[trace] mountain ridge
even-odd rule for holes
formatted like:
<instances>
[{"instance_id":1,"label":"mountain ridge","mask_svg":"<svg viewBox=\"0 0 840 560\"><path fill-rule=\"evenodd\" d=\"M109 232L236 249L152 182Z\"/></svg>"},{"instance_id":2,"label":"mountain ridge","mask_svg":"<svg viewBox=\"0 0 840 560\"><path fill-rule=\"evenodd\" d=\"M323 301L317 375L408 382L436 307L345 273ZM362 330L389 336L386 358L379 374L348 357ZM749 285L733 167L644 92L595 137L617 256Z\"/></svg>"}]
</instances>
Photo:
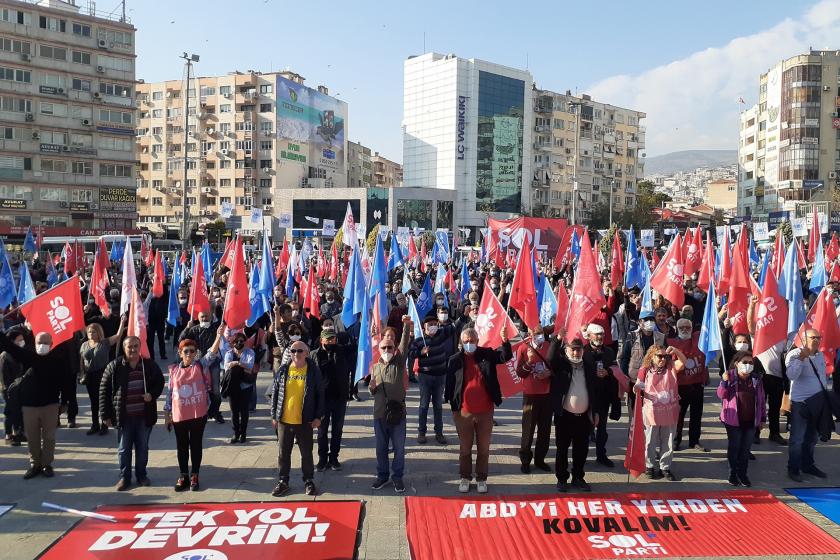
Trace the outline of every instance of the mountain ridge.
<instances>
[{"instance_id":1,"label":"mountain ridge","mask_svg":"<svg viewBox=\"0 0 840 560\"><path fill-rule=\"evenodd\" d=\"M683 150L645 158L645 175L669 174L684 171L692 171L699 167L714 167L737 164L737 150Z\"/></svg>"}]
</instances>

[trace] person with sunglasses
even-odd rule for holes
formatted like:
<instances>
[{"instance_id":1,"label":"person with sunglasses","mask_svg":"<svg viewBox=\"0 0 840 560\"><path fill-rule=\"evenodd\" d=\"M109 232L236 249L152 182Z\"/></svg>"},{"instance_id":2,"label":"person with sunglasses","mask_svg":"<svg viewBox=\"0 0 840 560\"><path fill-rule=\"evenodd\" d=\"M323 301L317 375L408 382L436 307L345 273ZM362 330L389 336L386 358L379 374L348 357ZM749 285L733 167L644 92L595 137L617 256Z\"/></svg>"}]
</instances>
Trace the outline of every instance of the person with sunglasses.
<instances>
[{"instance_id":1,"label":"person with sunglasses","mask_svg":"<svg viewBox=\"0 0 840 560\"><path fill-rule=\"evenodd\" d=\"M179 345L180 362L169 366L169 378L164 412L167 430L175 430L177 453L180 475L174 487L175 491L180 492L189 488L194 491L199 489L199 474L203 451L203 435L207 421L212 389L212 380L209 369L211 363L216 360L225 324L221 324L217 330L217 337L207 352L198 360L198 342L188 339L182 340ZM190 458L192 462L192 470L188 469Z\"/></svg>"},{"instance_id":2,"label":"person with sunglasses","mask_svg":"<svg viewBox=\"0 0 840 560\"><path fill-rule=\"evenodd\" d=\"M302 341L298 340L292 343L290 350L292 361L280 367L274 376L270 414L272 421L272 426L276 429L278 442L278 460L279 480L271 494L276 497L284 496L290 492L289 480L292 448L296 440L301 457L305 495L315 496L317 492L314 482L313 431L318 429L325 414L325 395L322 374L318 366L309 356L309 347Z\"/></svg>"},{"instance_id":3,"label":"person with sunglasses","mask_svg":"<svg viewBox=\"0 0 840 560\"><path fill-rule=\"evenodd\" d=\"M659 479L663 477L670 481L677 480L671 469L673 454L673 442L680 409L679 396L678 374L684 369L687 358L681 351L672 346L666 347L660 344L654 344L649 349L643 361L634 389L638 398L642 399L642 416L645 428L646 458L646 476L650 479Z\"/></svg>"},{"instance_id":4,"label":"person with sunglasses","mask_svg":"<svg viewBox=\"0 0 840 560\"><path fill-rule=\"evenodd\" d=\"M755 359L750 351L740 351L735 354L727 372L723 373L716 393L722 401L720 419L724 424L728 437L727 455L730 471L728 482L733 486L752 486L747 474L750 450L757 427L763 427L767 418L764 388L760 376L755 374Z\"/></svg>"}]
</instances>

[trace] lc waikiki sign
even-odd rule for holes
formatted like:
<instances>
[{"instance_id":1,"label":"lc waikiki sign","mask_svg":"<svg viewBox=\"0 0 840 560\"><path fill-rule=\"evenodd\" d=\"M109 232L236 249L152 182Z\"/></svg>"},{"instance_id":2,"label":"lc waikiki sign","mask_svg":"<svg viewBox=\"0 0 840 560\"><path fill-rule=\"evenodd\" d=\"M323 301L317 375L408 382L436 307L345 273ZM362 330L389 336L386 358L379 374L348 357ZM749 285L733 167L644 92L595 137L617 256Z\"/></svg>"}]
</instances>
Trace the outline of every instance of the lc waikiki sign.
<instances>
[{"instance_id":1,"label":"lc waikiki sign","mask_svg":"<svg viewBox=\"0 0 840 560\"><path fill-rule=\"evenodd\" d=\"M466 123L466 116L467 96L458 96L457 119L457 138L456 147L458 160L465 160L465 145Z\"/></svg>"}]
</instances>

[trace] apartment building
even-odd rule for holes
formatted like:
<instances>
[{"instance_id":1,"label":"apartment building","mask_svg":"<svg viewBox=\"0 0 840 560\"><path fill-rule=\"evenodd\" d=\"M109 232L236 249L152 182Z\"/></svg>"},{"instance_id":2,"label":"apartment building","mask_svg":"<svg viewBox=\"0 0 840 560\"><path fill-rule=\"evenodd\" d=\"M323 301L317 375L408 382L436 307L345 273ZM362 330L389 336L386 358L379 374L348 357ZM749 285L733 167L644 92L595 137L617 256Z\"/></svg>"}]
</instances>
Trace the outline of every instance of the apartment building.
<instances>
[{"instance_id":1,"label":"apartment building","mask_svg":"<svg viewBox=\"0 0 840 560\"><path fill-rule=\"evenodd\" d=\"M141 228L177 239L184 219L184 195L186 200L188 226L224 219L230 228L256 232L270 225L272 233L278 233L277 209L280 199L294 199L296 189L323 187L345 187L347 183L347 104L330 96L327 87L310 88L304 85L304 78L293 72L262 73L251 70L219 76L193 78L187 88L184 79L138 85L138 117L137 142L140 164L137 188Z\"/></svg>"},{"instance_id":2,"label":"apartment building","mask_svg":"<svg viewBox=\"0 0 840 560\"><path fill-rule=\"evenodd\" d=\"M779 62L759 77L758 104L741 112L739 127L739 166L737 195L739 216L756 219L767 219L772 213L778 219L786 212L802 213L799 208L831 199L831 192L840 186L840 50L811 50L806 54L798 55Z\"/></svg>"},{"instance_id":3,"label":"apartment building","mask_svg":"<svg viewBox=\"0 0 840 560\"><path fill-rule=\"evenodd\" d=\"M600 204L610 204L615 212L634 209L636 202L637 182L644 177L645 127L639 123L646 116L643 112L614 106L593 100L589 95L574 96L569 90L562 94L536 88L533 95L534 102L533 153L531 189L533 208L544 215L552 217L572 218L572 194L576 181L578 196L574 208L574 222L586 224L594 207Z\"/></svg>"},{"instance_id":4,"label":"apartment building","mask_svg":"<svg viewBox=\"0 0 840 560\"><path fill-rule=\"evenodd\" d=\"M348 172L348 177L347 186L352 188L371 187L373 184L373 165L371 159L371 149L359 143L353 142L348 142L348 160L347 164Z\"/></svg>"},{"instance_id":5,"label":"apartment building","mask_svg":"<svg viewBox=\"0 0 840 560\"><path fill-rule=\"evenodd\" d=\"M376 152L371 158L373 165L373 181L375 186L389 188L402 186L403 174L401 165L386 158Z\"/></svg>"},{"instance_id":6,"label":"apartment building","mask_svg":"<svg viewBox=\"0 0 840 560\"><path fill-rule=\"evenodd\" d=\"M30 2L0 0L0 234L21 237L29 226L39 227L43 235L83 235L110 232L133 232L136 221L134 132L135 56L135 29L122 15L112 16L57 0Z\"/></svg>"}]
</instances>

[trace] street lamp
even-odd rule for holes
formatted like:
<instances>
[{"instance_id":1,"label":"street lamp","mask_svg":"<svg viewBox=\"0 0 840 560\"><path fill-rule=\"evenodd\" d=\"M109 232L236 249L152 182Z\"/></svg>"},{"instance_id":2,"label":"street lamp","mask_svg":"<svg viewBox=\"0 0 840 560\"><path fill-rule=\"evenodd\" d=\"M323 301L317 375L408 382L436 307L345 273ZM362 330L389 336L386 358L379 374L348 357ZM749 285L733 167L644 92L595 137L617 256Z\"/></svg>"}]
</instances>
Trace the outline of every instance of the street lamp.
<instances>
[{"instance_id":1,"label":"street lamp","mask_svg":"<svg viewBox=\"0 0 840 560\"><path fill-rule=\"evenodd\" d=\"M189 240L189 235L190 231L189 224L189 210L187 194L188 170L188 162L189 160L187 147L189 140L189 112L190 90L190 76L192 64L199 61L199 56L195 54L189 54L185 52L179 57L185 60L186 81L184 114L185 118L184 130L183 159L184 172L182 190L182 210L183 218L181 232L182 250L186 250Z\"/></svg>"},{"instance_id":2,"label":"street lamp","mask_svg":"<svg viewBox=\"0 0 840 560\"><path fill-rule=\"evenodd\" d=\"M578 183L577 170L579 155L580 127L580 111L583 103L576 101L572 101L568 103L570 107L575 107L576 122L575 131L575 150L573 166L573 183L571 209L571 225L575 225L576 198L578 189Z\"/></svg>"}]
</instances>

